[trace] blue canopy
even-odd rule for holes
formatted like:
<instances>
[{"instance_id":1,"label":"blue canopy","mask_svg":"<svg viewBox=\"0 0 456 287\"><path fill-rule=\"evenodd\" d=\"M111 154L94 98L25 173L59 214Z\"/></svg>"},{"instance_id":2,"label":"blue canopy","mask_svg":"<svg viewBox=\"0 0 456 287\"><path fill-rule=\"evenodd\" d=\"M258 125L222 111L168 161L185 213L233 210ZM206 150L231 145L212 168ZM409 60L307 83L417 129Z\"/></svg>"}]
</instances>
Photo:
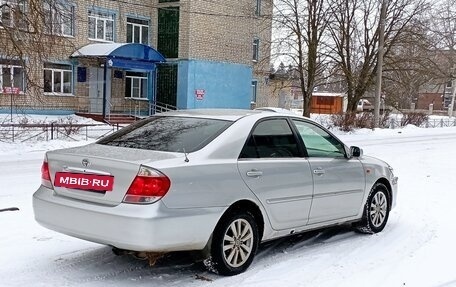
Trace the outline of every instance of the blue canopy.
<instances>
[{"instance_id":1,"label":"blue canopy","mask_svg":"<svg viewBox=\"0 0 456 287\"><path fill-rule=\"evenodd\" d=\"M106 58L106 62L109 67L114 67L128 70L131 69L136 69L155 70L155 63L164 62L166 61L163 55L153 48L147 45L136 43L98 43L96 44L90 44L83 47L74 52L71 56L73 58Z\"/></svg>"}]
</instances>

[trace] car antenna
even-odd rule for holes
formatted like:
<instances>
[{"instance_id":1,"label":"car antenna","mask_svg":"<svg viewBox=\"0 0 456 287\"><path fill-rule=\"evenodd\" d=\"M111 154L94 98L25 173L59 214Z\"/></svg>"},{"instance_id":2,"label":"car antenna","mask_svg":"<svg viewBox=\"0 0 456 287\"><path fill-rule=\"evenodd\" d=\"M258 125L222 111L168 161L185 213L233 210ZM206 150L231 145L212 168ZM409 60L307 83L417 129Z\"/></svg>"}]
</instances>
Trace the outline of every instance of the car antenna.
<instances>
[{"instance_id":1,"label":"car antenna","mask_svg":"<svg viewBox=\"0 0 456 287\"><path fill-rule=\"evenodd\" d=\"M185 160L183 161L188 162L189 162L188 156L186 155L188 155L186 151L185 152L185 148L183 148L183 151L185 156Z\"/></svg>"}]
</instances>

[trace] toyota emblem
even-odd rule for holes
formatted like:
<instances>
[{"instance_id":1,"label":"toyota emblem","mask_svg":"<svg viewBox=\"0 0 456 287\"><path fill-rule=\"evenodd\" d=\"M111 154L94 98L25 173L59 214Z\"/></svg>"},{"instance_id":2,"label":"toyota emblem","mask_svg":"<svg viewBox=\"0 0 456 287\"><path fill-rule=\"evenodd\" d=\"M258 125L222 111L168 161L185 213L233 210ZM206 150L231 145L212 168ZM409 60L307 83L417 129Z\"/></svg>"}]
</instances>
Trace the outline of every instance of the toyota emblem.
<instances>
[{"instance_id":1,"label":"toyota emblem","mask_svg":"<svg viewBox=\"0 0 456 287\"><path fill-rule=\"evenodd\" d=\"M90 165L90 161L87 159L83 159L82 162L82 166L87 167Z\"/></svg>"}]
</instances>

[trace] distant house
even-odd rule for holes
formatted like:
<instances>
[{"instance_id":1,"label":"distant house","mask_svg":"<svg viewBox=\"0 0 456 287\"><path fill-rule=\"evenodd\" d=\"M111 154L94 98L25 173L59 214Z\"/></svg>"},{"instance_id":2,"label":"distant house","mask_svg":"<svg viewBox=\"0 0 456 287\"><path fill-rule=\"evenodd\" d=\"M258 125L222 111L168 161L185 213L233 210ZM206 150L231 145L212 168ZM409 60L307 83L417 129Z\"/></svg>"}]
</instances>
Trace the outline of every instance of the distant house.
<instances>
[{"instance_id":1,"label":"distant house","mask_svg":"<svg viewBox=\"0 0 456 287\"><path fill-rule=\"evenodd\" d=\"M286 68L282 65L278 70L271 74L269 82L269 91L270 97L269 105L288 109L301 110L303 107L303 98L298 75L295 68L290 67ZM311 113L328 114L333 114L345 112L348 104L346 94L337 91L343 90L343 88L335 85L328 85L324 86L319 86L313 93L311 104Z\"/></svg>"},{"instance_id":2,"label":"distant house","mask_svg":"<svg viewBox=\"0 0 456 287\"><path fill-rule=\"evenodd\" d=\"M302 109L303 101L303 96L297 81L292 79L288 79L283 77L276 77L270 81L270 105L281 108L292 109ZM311 113L326 114L337 114L346 111L347 107L347 98L344 93L324 92L313 92L311 107Z\"/></svg>"},{"instance_id":3,"label":"distant house","mask_svg":"<svg viewBox=\"0 0 456 287\"><path fill-rule=\"evenodd\" d=\"M318 92L314 92L312 97L311 108L311 113L326 114L336 114L341 113L346 111L347 107L347 98L345 94L337 93Z\"/></svg>"},{"instance_id":4,"label":"distant house","mask_svg":"<svg viewBox=\"0 0 456 287\"><path fill-rule=\"evenodd\" d=\"M423 93L419 94L417 99L415 108L418 109L427 110L432 103L433 106L433 110L442 110L444 109L445 99L444 95L441 93ZM446 109L448 108L448 104L450 101L449 99L448 102L445 107Z\"/></svg>"}]
</instances>

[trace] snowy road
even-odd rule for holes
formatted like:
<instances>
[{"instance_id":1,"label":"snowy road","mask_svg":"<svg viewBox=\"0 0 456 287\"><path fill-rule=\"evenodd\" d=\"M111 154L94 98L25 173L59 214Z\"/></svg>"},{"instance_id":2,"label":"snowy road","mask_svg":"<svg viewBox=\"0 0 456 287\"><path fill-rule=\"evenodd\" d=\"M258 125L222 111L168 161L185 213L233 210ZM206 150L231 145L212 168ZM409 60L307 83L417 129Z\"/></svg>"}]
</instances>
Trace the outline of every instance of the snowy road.
<instances>
[{"instance_id":1,"label":"snowy road","mask_svg":"<svg viewBox=\"0 0 456 287\"><path fill-rule=\"evenodd\" d=\"M34 222L30 196L39 184L40 168L44 149L66 146L61 141L28 146L0 144L0 209L8 207L18 207L20 211L0 212L0 286L193 286L388 286L422 286L443 287L456 286L456 223L456 209L453 204L456 200L456 128L426 129L428 130L408 128L401 131L396 130L362 131L356 134L340 135L345 142L363 147L366 154L377 156L390 163L399 177L399 190L398 205L391 215L389 223L382 233L371 236L361 235L344 228L335 228L301 235L268 243L262 247L250 269L246 273L226 279L207 272L199 264L193 264L188 254L174 254L166 258L157 266L150 268L147 263L125 256L117 257L112 254L110 248L61 235L43 228Z\"/></svg>"}]
</instances>

